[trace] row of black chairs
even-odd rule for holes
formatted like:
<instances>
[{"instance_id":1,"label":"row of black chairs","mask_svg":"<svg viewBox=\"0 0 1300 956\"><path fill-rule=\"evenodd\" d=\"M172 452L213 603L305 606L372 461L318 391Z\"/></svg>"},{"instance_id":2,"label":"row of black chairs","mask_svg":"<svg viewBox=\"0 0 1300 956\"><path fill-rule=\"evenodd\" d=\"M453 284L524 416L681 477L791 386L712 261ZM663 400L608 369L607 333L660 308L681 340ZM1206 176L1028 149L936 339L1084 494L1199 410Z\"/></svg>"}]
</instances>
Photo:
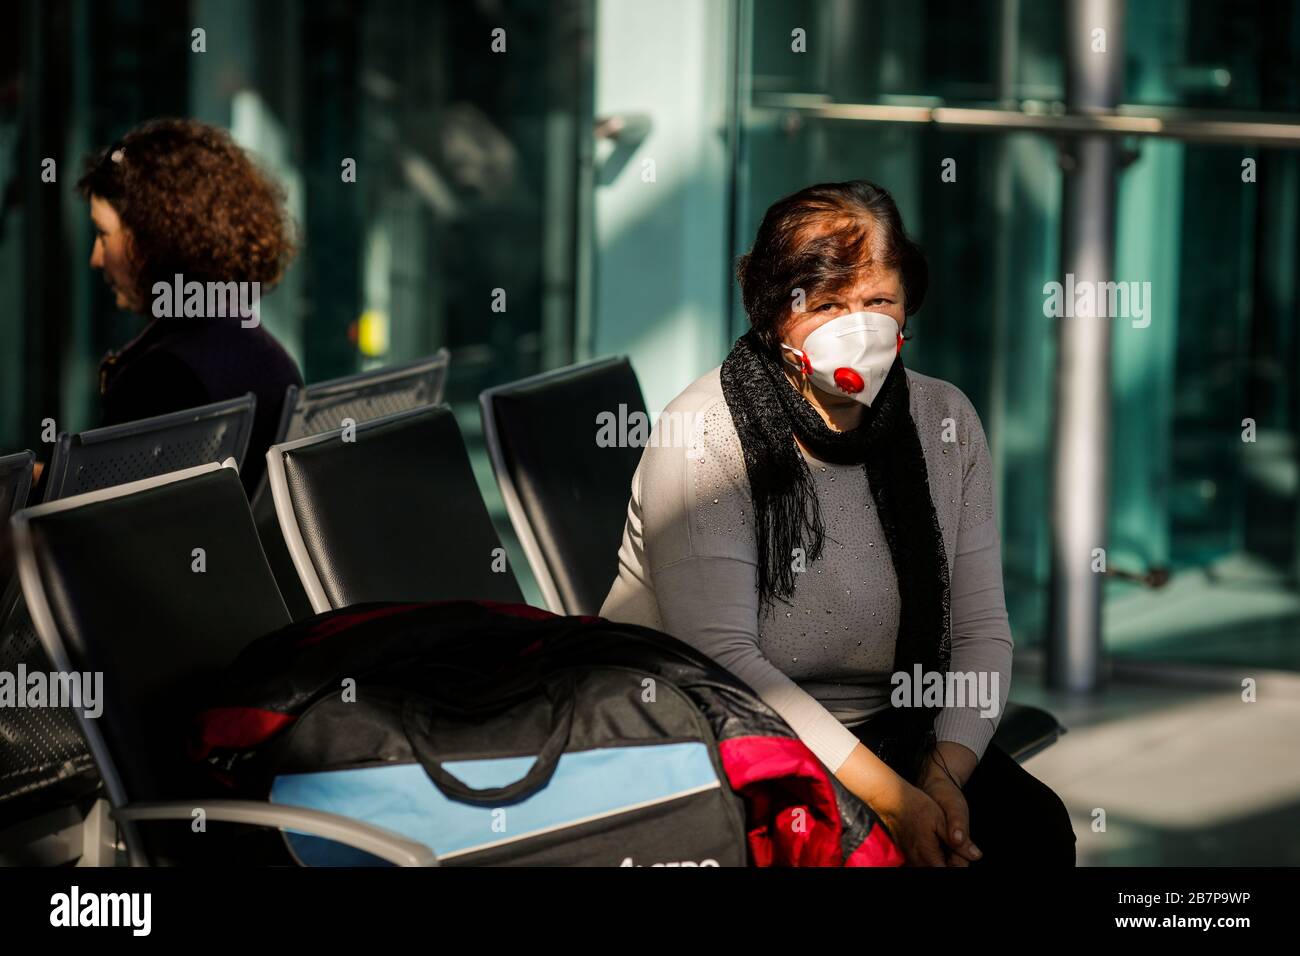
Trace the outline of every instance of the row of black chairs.
<instances>
[{"instance_id":1,"label":"row of black chairs","mask_svg":"<svg viewBox=\"0 0 1300 956\"><path fill-rule=\"evenodd\" d=\"M290 617L266 562L235 462L231 459L43 504L19 512L12 520L20 580L36 629L55 668L60 672L103 675L101 712L93 718L75 712L132 864L234 861L260 851L268 863L279 861L253 837L209 836L190 827L197 807L211 824L227 822L293 829L338 840L396 863L431 863L430 851L353 821L327 815L300 817L295 810L255 801L214 800L192 788L196 776L185 755L185 731L197 691L253 640L290 622ZM139 826L143 821L173 821L170 825ZM196 552L202 552L202 570L195 571Z\"/></svg>"},{"instance_id":2,"label":"row of black chairs","mask_svg":"<svg viewBox=\"0 0 1300 956\"><path fill-rule=\"evenodd\" d=\"M188 819L194 796L176 788L186 779L174 721L200 679L223 666L250 641L295 617L283 598L287 568L276 574L264 522L255 516L267 499L295 580L313 611L378 600L523 599L484 504L457 423L446 405L411 402L416 407L372 417L356 403L336 421L335 428L280 442L267 454L268 495L255 495L251 509L229 458L22 510L13 520L22 586L45 651L60 670L101 671L107 680L105 714L79 722L133 863L193 859L197 845L175 824L136 830L139 820ZM596 416L646 411L634 371L626 359L597 360L484 392L484 435L508 514L548 608L561 613L596 613L615 573L632 474L640 448L600 448L594 443ZM292 827L353 843L394 862L428 862L418 847L346 820L286 820L286 810L261 804L219 806L209 819ZM1059 733L1055 720L1029 708L1009 709L999 729L999 743L1022 759ZM204 547L207 573L190 570L193 548ZM336 423L347 416L357 423L345 432Z\"/></svg>"},{"instance_id":3,"label":"row of black chairs","mask_svg":"<svg viewBox=\"0 0 1300 956\"><path fill-rule=\"evenodd\" d=\"M265 558L267 537L258 533L235 473L236 455L223 462L150 475L147 461L166 460L171 466L210 456L222 436L241 433L234 407L198 410L184 422L208 424L207 442L176 441L178 421L153 419L115 430L108 440L64 442L66 448L96 447L116 478L134 478L23 510L12 520L24 594L23 629L34 624L45 653L60 671L103 673L108 680L106 713L91 721L62 711L71 750L84 739L134 862L186 859L194 848L131 833L138 819L164 820L191 812L191 803L168 802L176 782L186 780L172 714L190 701L199 674L211 674L254 638L291 619ZM349 426L280 443L268 455L268 476L281 535L292 542L294 567L318 611L370 600L478 597L514 602L523 600L479 492L462 438L448 407L421 400L408 412L366 404L354 393L336 423L351 419ZM52 784L69 769L66 754L45 760L28 750L24 768L31 784ZM216 809L248 822L275 823L262 812L283 809L221 804ZM203 548L209 572L194 576L187 544ZM378 855L411 858L411 848L397 842ZM348 821L322 821L345 840ZM386 383L357 380L372 397ZM31 716L12 738L32 738ZM49 787L29 786L30 795L49 799ZM360 835L383 850L374 833ZM230 450L242 455L245 439ZM141 444L155 452L141 457Z\"/></svg>"},{"instance_id":4,"label":"row of black chairs","mask_svg":"<svg viewBox=\"0 0 1300 956\"><path fill-rule=\"evenodd\" d=\"M45 502L182 469L196 463L220 462L230 457L242 463L252 430L256 397L251 395L148 419L73 434L59 433L44 480ZM436 405L443 397L450 355L444 348L427 359L305 386L288 387L275 439L276 444L300 440L336 429L346 420L364 422L409 409ZM31 452L0 458L0 482L9 474L16 483ZM23 499L9 502L22 506L30 483L30 470L27 466L28 484L24 486Z\"/></svg>"},{"instance_id":5,"label":"row of black chairs","mask_svg":"<svg viewBox=\"0 0 1300 956\"><path fill-rule=\"evenodd\" d=\"M38 854L32 859L57 861L82 854L79 825L63 826L84 816L102 786L84 736L71 711L54 708L1 708L0 713L0 861L14 858L14 848ZM202 464L244 460L253 423L256 397L249 396L135 422L58 436L44 480L42 500L47 503L155 477ZM276 441L292 441L329 431L348 420L366 421L406 409L431 406L442 400L449 355L445 349L424 360L305 386L288 388ZM50 663L20 589L7 568L0 572L0 672L48 671ZM295 599L303 592L282 543L269 492L260 487L253 501L263 502L260 541L266 554L280 559L276 583ZM0 519L27 504L35 455L25 452L0 459ZM294 603L297 618L311 612L304 597Z\"/></svg>"}]
</instances>

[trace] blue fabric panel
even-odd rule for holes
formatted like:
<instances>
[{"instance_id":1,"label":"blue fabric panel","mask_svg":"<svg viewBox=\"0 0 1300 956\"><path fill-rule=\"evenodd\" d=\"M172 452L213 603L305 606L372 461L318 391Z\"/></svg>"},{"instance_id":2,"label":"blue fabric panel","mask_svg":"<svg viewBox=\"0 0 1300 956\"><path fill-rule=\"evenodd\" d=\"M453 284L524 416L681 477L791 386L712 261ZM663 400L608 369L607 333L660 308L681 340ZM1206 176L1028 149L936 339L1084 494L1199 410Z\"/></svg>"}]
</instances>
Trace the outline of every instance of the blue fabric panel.
<instances>
[{"instance_id":1,"label":"blue fabric panel","mask_svg":"<svg viewBox=\"0 0 1300 956\"><path fill-rule=\"evenodd\" d=\"M499 808L473 806L444 796L418 764L389 765L314 773L281 775L273 783L271 802L334 813L371 823L425 844L440 856L575 823L591 817L616 813L638 804L665 800L684 792L720 783L705 744L698 742L610 748L563 754L548 785L524 801ZM475 789L503 786L522 777L534 762L533 756L444 762L445 770ZM295 848L306 849L307 843L294 840Z\"/></svg>"}]
</instances>

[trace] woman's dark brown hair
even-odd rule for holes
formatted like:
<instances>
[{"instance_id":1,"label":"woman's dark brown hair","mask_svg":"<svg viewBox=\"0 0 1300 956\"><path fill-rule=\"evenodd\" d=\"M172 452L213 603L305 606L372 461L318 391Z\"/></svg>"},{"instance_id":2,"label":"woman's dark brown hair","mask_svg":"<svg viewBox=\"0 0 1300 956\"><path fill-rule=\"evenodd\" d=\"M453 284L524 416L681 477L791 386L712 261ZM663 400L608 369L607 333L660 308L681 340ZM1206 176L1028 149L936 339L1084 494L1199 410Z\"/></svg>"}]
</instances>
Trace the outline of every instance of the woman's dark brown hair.
<instances>
[{"instance_id":1,"label":"woman's dark brown hair","mask_svg":"<svg viewBox=\"0 0 1300 956\"><path fill-rule=\"evenodd\" d=\"M130 235L130 261L136 272L136 289L140 302L149 302L155 281L171 282L178 272L186 281L259 282L264 292L279 281L295 252L294 230L284 209L285 191L255 164L224 130L193 119L153 119L131 130L122 139L90 158L76 188L88 200L92 195L110 203Z\"/></svg>"},{"instance_id":2,"label":"woman's dark brown hair","mask_svg":"<svg viewBox=\"0 0 1300 956\"><path fill-rule=\"evenodd\" d=\"M905 314L912 315L922 306L928 283L928 268L921 248L907 235L894 200L886 190L863 179L845 182L813 185L775 202L765 213L751 251L738 260L737 271L744 307L761 342L774 353L778 350L784 321L794 303L795 289L801 289L807 299L851 284L862 269L878 265L898 270L903 288Z\"/></svg>"}]
</instances>

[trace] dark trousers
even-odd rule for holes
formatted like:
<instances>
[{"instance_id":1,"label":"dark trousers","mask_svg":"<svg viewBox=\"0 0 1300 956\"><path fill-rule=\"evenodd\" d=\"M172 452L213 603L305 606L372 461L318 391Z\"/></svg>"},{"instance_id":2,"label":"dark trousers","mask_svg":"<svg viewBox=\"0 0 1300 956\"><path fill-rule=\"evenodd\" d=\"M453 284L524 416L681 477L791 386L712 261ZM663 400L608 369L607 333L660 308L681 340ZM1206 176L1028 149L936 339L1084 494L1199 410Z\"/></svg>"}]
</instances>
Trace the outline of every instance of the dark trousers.
<instances>
[{"instance_id":1,"label":"dark trousers","mask_svg":"<svg viewBox=\"0 0 1300 956\"><path fill-rule=\"evenodd\" d=\"M1027 866L1074 866L1076 861L1076 838L1066 808L1054 791L1029 773L996 744L991 742L962 790L969 808L970 826L969 838L984 854L972 867ZM865 745L879 756L885 753L881 745L893 726L891 711L886 711L851 729ZM904 765L902 775L915 782Z\"/></svg>"}]
</instances>

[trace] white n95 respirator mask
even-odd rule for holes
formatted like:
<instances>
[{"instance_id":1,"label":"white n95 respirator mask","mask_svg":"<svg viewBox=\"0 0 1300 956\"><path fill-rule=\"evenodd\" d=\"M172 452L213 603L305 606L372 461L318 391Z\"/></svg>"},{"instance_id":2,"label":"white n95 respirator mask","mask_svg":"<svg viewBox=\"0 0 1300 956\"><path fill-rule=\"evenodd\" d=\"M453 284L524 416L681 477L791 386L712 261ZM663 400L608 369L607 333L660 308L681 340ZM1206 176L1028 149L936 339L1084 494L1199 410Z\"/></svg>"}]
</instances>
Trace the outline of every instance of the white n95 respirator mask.
<instances>
[{"instance_id":1,"label":"white n95 respirator mask","mask_svg":"<svg viewBox=\"0 0 1300 956\"><path fill-rule=\"evenodd\" d=\"M869 407L882 386L888 372L900 351L904 340L899 325L891 316L874 312L856 312L836 317L820 326L808 335L801 350L781 343L786 358L825 391L850 397Z\"/></svg>"}]
</instances>

